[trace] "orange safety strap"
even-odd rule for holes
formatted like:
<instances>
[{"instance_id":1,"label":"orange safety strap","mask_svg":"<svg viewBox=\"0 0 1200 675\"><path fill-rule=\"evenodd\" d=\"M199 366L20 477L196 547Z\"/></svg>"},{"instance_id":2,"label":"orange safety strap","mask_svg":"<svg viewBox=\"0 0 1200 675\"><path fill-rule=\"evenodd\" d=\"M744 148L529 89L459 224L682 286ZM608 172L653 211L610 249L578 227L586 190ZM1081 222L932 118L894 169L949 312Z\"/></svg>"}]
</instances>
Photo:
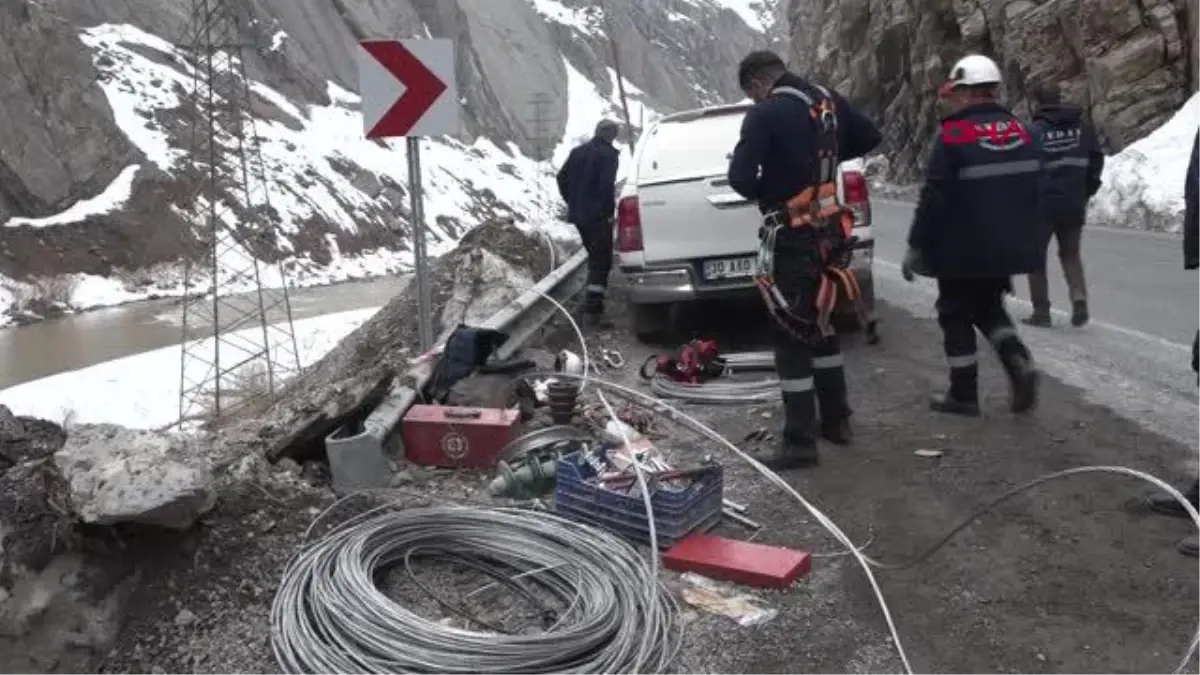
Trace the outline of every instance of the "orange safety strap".
<instances>
[{"instance_id":1,"label":"orange safety strap","mask_svg":"<svg viewBox=\"0 0 1200 675\"><path fill-rule=\"evenodd\" d=\"M801 191L786 203L786 225L793 228L808 227L817 230L822 264L815 301L815 320L806 320L793 311L774 281L773 251L766 252L771 262L769 269L754 278L770 313L783 328L798 339L811 342L833 336L832 317L841 297L851 302L863 326L871 323L857 280L846 267L849 257L842 250L852 237L853 213L838 200L836 175L838 160L836 105L827 90L816 86L822 97L816 99L797 88L785 86L776 88L775 93L793 96L808 104L810 117L818 134L818 176L815 184ZM774 235L763 239L763 245L774 247Z\"/></svg>"}]
</instances>

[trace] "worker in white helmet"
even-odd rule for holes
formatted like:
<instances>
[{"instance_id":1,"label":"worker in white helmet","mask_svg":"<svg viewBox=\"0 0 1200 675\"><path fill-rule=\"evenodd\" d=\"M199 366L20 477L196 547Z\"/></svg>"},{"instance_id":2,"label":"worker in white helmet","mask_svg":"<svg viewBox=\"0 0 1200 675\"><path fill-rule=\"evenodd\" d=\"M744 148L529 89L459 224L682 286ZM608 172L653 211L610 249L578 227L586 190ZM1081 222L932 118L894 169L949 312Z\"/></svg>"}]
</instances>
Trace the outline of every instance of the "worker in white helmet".
<instances>
[{"instance_id":1,"label":"worker in white helmet","mask_svg":"<svg viewBox=\"0 0 1200 675\"><path fill-rule=\"evenodd\" d=\"M1043 269L1049 236L1042 205L1043 169L1039 144L1017 117L997 99L1003 78L996 63L987 56L969 55L956 62L939 94L949 111L940 124L908 239L909 250L901 271L910 282L916 274L933 277L938 283L937 311L950 373L949 391L932 399L931 408L939 412L971 416L980 415L976 330L986 337L997 352L1011 383L1011 411L1024 414L1037 406L1038 378L1030 351L1022 341L1004 305L1004 296L1012 291L1011 277Z\"/></svg>"}]
</instances>

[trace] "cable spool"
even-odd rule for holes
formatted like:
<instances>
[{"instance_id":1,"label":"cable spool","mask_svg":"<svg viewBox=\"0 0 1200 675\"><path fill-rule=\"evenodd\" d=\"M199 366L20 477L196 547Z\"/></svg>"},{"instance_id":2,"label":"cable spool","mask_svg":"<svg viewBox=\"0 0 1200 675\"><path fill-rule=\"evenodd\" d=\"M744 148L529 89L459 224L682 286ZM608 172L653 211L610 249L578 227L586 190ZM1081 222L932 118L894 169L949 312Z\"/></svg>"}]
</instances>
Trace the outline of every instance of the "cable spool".
<instances>
[{"instance_id":1,"label":"cable spool","mask_svg":"<svg viewBox=\"0 0 1200 675\"><path fill-rule=\"evenodd\" d=\"M349 520L318 541L307 544L287 568L271 609L272 649L284 673L546 673L569 672L610 673L658 673L666 671L679 650L682 634L676 601L632 545L610 533L545 513L519 510L436 507L401 510L383 507ZM454 628L418 615L386 597L375 582L387 569L406 564L418 551L475 568L505 586L520 586L547 599L552 626L543 633L515 634Z\"/></svg>"}]
</instances>

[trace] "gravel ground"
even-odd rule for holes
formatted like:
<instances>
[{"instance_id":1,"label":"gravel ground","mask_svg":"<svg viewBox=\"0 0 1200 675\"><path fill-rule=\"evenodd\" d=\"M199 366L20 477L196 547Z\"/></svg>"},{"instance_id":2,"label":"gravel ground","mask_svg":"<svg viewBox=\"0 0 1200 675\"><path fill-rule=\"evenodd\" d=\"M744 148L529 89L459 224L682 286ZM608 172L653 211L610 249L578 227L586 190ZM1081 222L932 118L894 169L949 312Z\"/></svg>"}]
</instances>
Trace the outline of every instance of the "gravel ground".
<instances>
[{"instance_id":1,"label":"gravel ground","mask_svg":"<svg viewBox=\"0 0 1200 675\"><path fill-rule=\"evenodd\" d=\"M982 518L926 562L906 571L878 573L912 666L919 672L1165 672L1175 667L1197 622L1197 562L1176 552L1175 543L1190 532L1186 522L1145 514L1137 497L1145 493L1145 484L1116 476L1080 476L1052 483L1014 499ZM852 448L825 448L821 468L787 475L787 480L858 542L871 541L867 554L896 563L922 552L963 519L1007 489L1044 474L1074 466L1109 464L1140 468L1174 483L1170 467L1194 451L1142 430L1102 409L1083 403L1078 392L1045 380L1042 406L1035 416L1020 420L1007 413L1004 380L998 365L990 360L982 371L985 416L974 420L937 416L926 409L927 394L945 384L937 324L880 306L882 345L869 347L853 336L846 341L856 439ZM689 624L684 661L693 672L881 672L902 670L866 578L852 558L836 555L839 546L796 503L728 454L726 496L750 506L748 516L766 525L758 540L817 552L810 576L788 593L760 594L780 615L759 628L741 628L724 619L705 616ZM685 317L681 333L715 336L733 350L764 348L767 327L755 309L713 305L704 316ZM776 429L782 411L775 405L754 408L690 406L684 409L737 443L758 428ZM653 350L633 343L624 329L621 293L617 288L612 309L617 329L594 335L593 341L622 350L631 365L613 379L635 382L632 370ZM917 457L916 450L941 450L937 458ZM1180 377L1192 377L1182 362ZM714 324L739 331L713 330Z\"/></svg>"},{"instance_id":2,"label":"gravel ground","mask_svg":"<svg viewBox=\"0 0 1200 675\"><path fill-rule=\"evenodd\" d=\"M1197 564L1175 552L1174 543L1189 532L1185 522L1146 515L1133 506L1144 487L1116 477L1081 477L1055 483L1017 498L981 519L928 561L908 571L880 573L879 578L913 666L919 672L1161 672L1173 668L1197 620ZM950 419L926 412L926 395L943 381L937 326L881 306L883 345L870 348L850 339L848 366L857 437L853 447L826 450L822 467L788 476L793 485L834 519L855 541L871 542L867 554L897 562L922 551L975 509L1007 488L1050 471L1086 464L1124 464L1174 479L1166 467L1190 451L1083 403L1076 392L1048 380L1041 410L1032 418L1016 420L1005 412L1003 381L994 363L983 368L986 415L978 420ZM274 672L267 615L279 575L315 515L333 500L324 488L308 486L295 471L248 461L239 471L250 478L227 491L200 530L140 553L141 582L129 606L129 622L113 650L89 666L103 672ZM667 426L659 445L674 454L713 453L727 462L726 497L749 505L748 516L766 526L756 539L817 553L811 573L788 592L750 592L779 616L751 629L685 606L685 643L678 670L689 672L896 672L902 669L865 576L804 511L735 459ZM415 505L451 501L486 501L484 475L402 471L395 497ZM751 408L691 406L686 410L737 442L762 426L774 432L781 415L777 405ZM697 334L736 325L740 332L714 331L732 349L760 348L765 326L753 309L712 307L718 321L693 316L684 329ZM633 343L624 328L620 285L612 302L616 328L590 334L594 343L623 350L629 364L611 377L633 384L635 367L653 350ZM422 581L447 589L457 571L421 568ZM745 539L746 531L724 525L718 532ZM919 449L940 450L940 458L915 456ZM674 588L682 585L676 574L664 573Z\"/></svg>"}]
</instances>

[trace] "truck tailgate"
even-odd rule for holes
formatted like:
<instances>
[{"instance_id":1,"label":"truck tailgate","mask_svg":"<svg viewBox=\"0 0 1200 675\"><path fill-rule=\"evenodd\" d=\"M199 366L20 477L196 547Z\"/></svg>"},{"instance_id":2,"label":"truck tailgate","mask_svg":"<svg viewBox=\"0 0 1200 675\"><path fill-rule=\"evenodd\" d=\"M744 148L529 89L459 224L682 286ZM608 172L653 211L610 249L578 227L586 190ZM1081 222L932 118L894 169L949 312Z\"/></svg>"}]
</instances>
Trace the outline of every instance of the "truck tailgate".
<instances>
[{"instance_id":1,"label":"truck tailgate","mask_svg":"<svg viewBox=\"0 0 1200 675\"><path fill-rule=\"evenodd\" d=\"M744 200L729 188L724 175L710 175L705 177L642 183L639 188L644 257L647 264L674 261L707 261L702 267L709 270L707 281L747 277L753 272L751 263L757 251L760 217L754 204Z\"/></svg>"}]
</instances>

